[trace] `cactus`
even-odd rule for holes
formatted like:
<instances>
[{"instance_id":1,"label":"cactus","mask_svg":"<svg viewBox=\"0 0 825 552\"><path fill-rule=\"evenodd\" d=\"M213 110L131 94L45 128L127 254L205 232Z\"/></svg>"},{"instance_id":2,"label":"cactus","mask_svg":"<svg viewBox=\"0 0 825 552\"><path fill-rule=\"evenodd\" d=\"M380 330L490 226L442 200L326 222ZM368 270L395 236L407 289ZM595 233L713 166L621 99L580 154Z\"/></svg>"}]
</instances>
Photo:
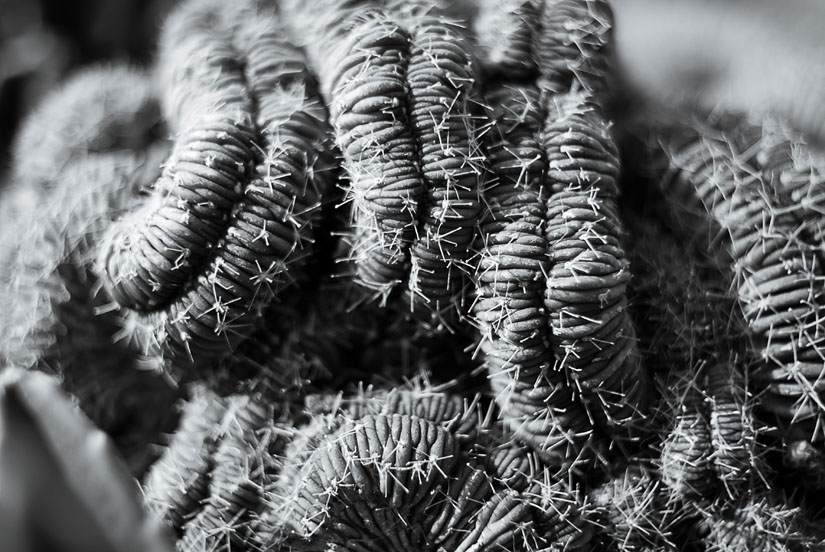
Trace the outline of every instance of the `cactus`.
<instances>
[{"instance_id":1,"label":"cactus","mask_svg":"<svg viewBox=\"0 0 825 552\"><path fill-rule=\"evenodd\" d=\"M491 127L486 136L485 145L493 177L482 192L487 207L481 221L480 251L476 277L477 296L472 310L482 335L481 348L495 398L501 408L505 421L520 438L528 442L546 462L569 468L588 458L587 444L593 433L592 423L582 406L573 398L573 391L561 373L553 369L547 329L550 323L542 300L548 271L548 243L543 231L545 194L542 187L542 178L546 165L537 141L539 125L538 90L534 87L511 87L502 86L488 92L487 101L491 106Z\"/></svg>"},{"instance_id":2,"label":"cactus","mask_svg":"<svg viewBox=\"0 0 825 552\"><path fill-rule=\"evenodd\" d=\"M0 244L1 361L23 368L54 372L99 427L111 433L138 475L159 452L142 479L145 517L131 514L130 532L158 522L170 531L179 550L662 550L815 549L816 498L803 490L823 483L818 310L822 225L818 158L779 124L748 125L726 116L701 125L648 127L662 143L672 170L653 199L622 163L609 95L614 82L611 8L606 0L487 1L299 0L187 0L172 13L164 28L153 78L125 68L92 71L67 84L34 114L18 143L13 188L0 205L15 234ZM91 518L115 516L90 503ZM0 426L18 415L4 405ZM774 447L785 444L783 467Z\"/></svg>"},{"instance_id":3,"label":"cactus","mask_svg":"<svg viewBox=\"0 0 825 552\"><path fill-rule=\"evenodd\" d=\"M489 549L538 550L555 541L555 546L572 550L586 544L590 534L578 515L573 501L561 488L547 489L541 473L507 470L502 460L512 455L488 453L506 446L495 438L495 427L477 418L472 402L465 406L456 398L424 389L371 393L355 398L348 411L327 414L306 428L310 433L287 448L283 470L274 491L276 508L267 513L262 528L274 523L280 530L268 533L263 546L280 545L299 549L319 547L354 546L365 550L387 545L398 549L426 549L432 547L453 550ZM521 482L516 488L503 484L515 479Z\"/></svg>"},{"instance_id":4,"label":"cactus","mask_svg":"<svg viewBox=\"0 0 825 552\"><path fill-rule=\"evenodd\" d=\"M556 361L572 381L596 424L615 435L634 435L634 426L644 419L648 389L646 373L639 363L634 326L626 310L626 286L630 275L621 239L624 231L616 210L617 178L619 170L618 151L602 108L610 75L612 15L608 2L594 1L575 2L562 0L545 2L535 48L540 72L539 83L547 97L542 142L548 164L547 235L551 266L545 299L553 330Z\"/></svg>"},{"instance_id":5,"label":"cactus","mask_svg":"<svg viewBox=\"0 0 825 552\"><path fill-rule=\"evenodd\" d=\"M154 457L146 446L175 421L168 410L177 393L155 374L156 358L139 356L128 338L129 329L113 309L92 269L98 246L111 219L128 206L152 179L166 149L155 141L156 128L161 125L150 79L140 71L112 65L79 73L52 95L30 117L16 144L18 155L12 168L12 183L1 205L7 233L0 250L4 262L0 274L0 303L5 308L0 327L5 338L0 343L0 358L4 363L57 375L94 423L110 433L136 473L142 472ZM28 149L48 125L49 130L40 148Z\"/></svg>"},{"instance_id":6,"label":"cactus","mask_svg":"<svg viewBox=\"0 0 825 552\"><path fill-rule=\"evenodd\" d=\"M314 81L304 64L301 53L286 41L280 21L248 2L225 11L218 3L194 1L183 4L170 18L162 38L160 69L166 115L180 136L150 201L109 229L100 264L107 288L122 308L134 311L137 325L147 327L145 340L159 348L183 374L172 374L180 379L231 352L247 337L266 307L294 282L289 266L305 264L312 240L313 213L320 207L320 198L330 186L325 109L314 95Z\"/></svg>"},{"instance_id":7,"label":"cactus","mask_svg":"<svg viewBox=\"0 0 825 552\"><path fill-rule=\"evenodd\" d=\"M355 264L355 280L385 305L396 288L407 286L399 300L424 328L435 333L453 332L466 309L463 300L469 266L468 261L479 209L478 184L482 171L471 104L476 83L476 72L461 23L449 19L437 9L392 4L359 10L356 3L325 4L326 17L314 18L306 13L306 6L288 2L285 13L302 31L319 37L308 49L310 61L327 70L320 72L321 89L332 109L333 121L349 178L348 198L352 205L351 261Z\"/></svg>"},{"instance_id":8,"label":"cactus","mask_svg":"<svg viewBox=\"0 0 825 552\"><path fill-rule=\"evenodd\" d=\"M696 123L689 129L665 135L662 139L672 167L671 175L662 182L672 197L685 198L673 207L690 232L709 233L725 247L725 253L714 258L721 268L730 274L749 343L749 375L760 394L757 403L758 412L767 424L777 424L787 436L788 445L801 439L822 442L819 382L822 370L819 314L821 297L817 284L822 272L817 244L799 219L798 210L782 182L786 171L791 178L794 173L787 163L790 152L788 142L773 132L770 126L722 120L716 122L722 129Z\"/></svg>"}]
</instances>

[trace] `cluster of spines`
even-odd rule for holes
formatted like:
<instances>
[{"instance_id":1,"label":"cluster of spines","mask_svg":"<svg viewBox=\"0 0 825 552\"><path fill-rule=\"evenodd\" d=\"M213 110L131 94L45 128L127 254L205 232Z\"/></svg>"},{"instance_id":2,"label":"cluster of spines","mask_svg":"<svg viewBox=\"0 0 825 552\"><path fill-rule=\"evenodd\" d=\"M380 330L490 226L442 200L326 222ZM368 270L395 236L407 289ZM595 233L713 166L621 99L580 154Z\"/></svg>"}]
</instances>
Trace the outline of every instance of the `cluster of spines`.
<instances>
[{"instance_id":1,"label":"cluster of spines","mask_svg":"<svg viewBox=\"0 0 825 552\"><path fill-rule=\"evenodd\" d=\"M0 271L0 300L5 308L0 328L5 336L0 348L3 363L59 374L66 391L75 396L88 416L113 437L136 473L142 471L152 456L145 447L172 418L167 412L175 393L150 371L140 370L141 364L127 342L121 340L120 317L112 311L92 269L98 243L113 214L127 208L139 190L158 175L156 168L167 152L153 141L161 119L148 75L119 65L81 72L56 91L30 116L16 146L19 153L12 168L12 183L3 198L3 218L9 231L0 248L6 269ZM33 144L42 135L39 147Z\"/></svg>"},{"instance_id":2,"label":"cluster of spines","mask_svg":"<svg viewBox=\"0 0 825 552\"><path fill-rule=\"evenodd\" d=\"M123 309L132 309L149 330L149 339L179 366L214 362L245 340L268 305L294 280L292 269L306 261L311 246L313 214L320 208L320 196L331 186L332 162L325 110L316 95L314 82L306 69L301 53L284 38L282 24L271 14L256 11L251 3L229 9L201 2L185 3L170 19L165 31L161 58L165 84L167 117L181 129L173 154L148 204L113 227L99 263L112 293ZM177 41L178 35L188 36L184 42Z\"/></svg>"},{"instance_id":3,"label":"cluster of spines","mask_svg":"<svg viewBox=\"0 0 825 552\"><path fill-rule=\"evenodd\" d=\"M451 550L537 550L555 546L572 550L587 544L590 534L576 507L577 501L557 484L551 484L522 462L528 455L506 453L505 437L497 434L488 415L470 424L479 415L476 400L464 405L459 398L424 389L393 390L388 392L372 391L349 400L348 410L330 413L303 429L317 436L296 440L298 447L287 451L274 509L266 514L282 528L261 544L291 547L295 549L343 546L364 551L385 547L395 550L421 549L433 546Z\"/></svg>"},{"instance_id":4,"label":"cluster of spines","mask_svg":"<svg viewBox=\"0 0 825 552\"><path fill-rule=\"evenodd\" d=\"M630 458L627 463L611 472L606 480L589 490L586 514L599 529L600 544L609 550L635 551L656 550L676 551L687 550L704 550L708 552L725 552L755 550L764 552L817 550L819 530L810 521L804 504L795 504L794 498L779 490L770 488L761 481L752 481L748 490L733 498L724 494L703 498L675 499L651 461L640 458Z\"/></svg>"},{"instance_id":5,"label":"cluster of spines","mask_svg":"<svg viewBox=\"0 0 825 552\"><path fill-rule=\"evenodd\" d=\"M476 297L472 306L473 316L482 334L481 349L494 396L501 409L505 421L518 437L529 443L544 461L554 465L569 467L587 456L584 449L592 433L592 424L569 388L564 373L553 369L548 336L549 321L543 303L547 282L547 241L544 231L544 201L543 178L546 167L545 157L537 141L541 124L538 89L533 86L504 86L489 91L485 101L491 106L490 127L486 130L484 142L491 176L482 193L486 208L480 222L479 253L476 265Z\"/></svg>"},{"instance_id":6,"label":"cluster of spines","mask_svg":"<svg viewBox=\"0 0 825 552\"><path fill-rule=\"evenodd\" d=\"M694 244L679 241L664 226L648 223L632 224L633 262L639 275L638 282L635 286L635 312L642 330L644 354L656 377L661 396L658 412L665 429L662 440L660 466L662 480L674 496L687 500L710 496L721 484L728 496L737 496L748 489L750 480L762 476L757 472L761 464L756 444L756 426L752 414L753 398L748 394L743 373L744 355L743 340L738 337L743 321L737 318L727 280L708 260L698 256Z\"/></svg>"},{"instance_id":7,"label":"cluster of spines","mask_svg":"<svg viewBox=\"0 0 825 552\"><path fill-rule=\"evenodd\" d=\"M332 80L331 115L337 141L344 156L344 165L350 177L349 195L351 199L354 233L353 253L358 281L377 292L385 300L394 287L402 280L409 261L409 249L415 236L420 202L425 188L421 173L415 162L416 146L408 121L409 86L405 78L410 55L408 33L391 20L377 16L368 19L353 29L351 37L343 46L348 52Z\"/></svg>"},{"instance_id":8,"label":"cluster of spines","mask_svg":"<svg viewBox=\"0 0 825 552\"><path fill-rule=\"evenodd\" d=\"M822 440L822 405L820 380L823 372L822 344L825 335L820 318L823 295L820 288L823 272L819 250L798 218L797 207L782 184L788 156L781 154L787 142L770 140L770 131L742 122L721 130L695 123L680 134L673 132L671 141L664 145L677 178L665 180L673 190L665 189L666 194L690 198L689 202L673 203L675 212L684 211L684 203L698 210L698 220L704 221L700 231L709 232L727 248L722 268L730 273L750 344L750 377L761 391L758 406L763 413L797 433L804 427L809 439Z\"/></svg>"},{"instance_id":9,"label":"cluster of spines","mask_svg":"<svg viewBox=\"0 0 825 552\"><path fill-rule=\"evenodd\" d=\"M706 382L710 405L710 426L713 454L711 459L714 472L721 482L730 496L740 493L744 483L752 474L752 470L758 470L761 463L757 456L756 441L756 428L751 409L753 402L748 396L744 377L739 367L732 363L723 363L709 367Z\"/></svg>"},{"instance_id":10,"label":"cluster of spines","mask_svg":"<svg viewBox=\"0 0 825 552\"><path fill-rule=\"evenodd\" d=\"M670 378L668 383L676 383L667 394L671 411L665 414L670 421L661 445L660 468L663 482L674 495L680 497L692 497L706 495L713 482L710 472L711 442L709 423L704 414L702 394L692 379L682 378L682 385Z\"/></svg>"},{"instance_id":11,"label":"cluster of spines","mask_svg":"<svg viewBox=\"0 0 825 552\"><path fill-rule=\"evenodd\" d=\"M704 529L703 542L706 552L783 552L817 550L821 543L821 539L805 519L801 507L790 504L790 497L781 492L770 492L759 487L751 494L742 496L732 503L725 501L717 500L707 505L698 506L699 514Z\"/></svg>"},{"instance_id":12,"label":"cluster of spines","mask_svg":"<svg viewBox=\"0 0 825 552\"><path fill-rule=\"evenodd\" d=\"M656 472L648 462L640 459L630 459L627 464L609 475L608 479L594 488L588 494L593 521L599 528L608 548L626 551L664 550L669 551L680 550L682 543L678 543L678 525L690 514L679 505L670 501Z\"/></svg>"}]
</instances>

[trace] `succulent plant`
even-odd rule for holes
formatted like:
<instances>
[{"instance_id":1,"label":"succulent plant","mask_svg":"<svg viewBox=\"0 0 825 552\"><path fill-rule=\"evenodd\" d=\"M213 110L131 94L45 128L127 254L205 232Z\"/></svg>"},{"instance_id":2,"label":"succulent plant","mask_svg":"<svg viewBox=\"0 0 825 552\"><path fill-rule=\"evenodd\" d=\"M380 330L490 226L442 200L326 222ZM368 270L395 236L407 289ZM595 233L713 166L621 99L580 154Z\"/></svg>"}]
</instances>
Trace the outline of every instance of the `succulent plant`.
<instances>
[{"instance_id":1,"label":"succulent plant","mask_svg":"<svg viewBox=\"0 0 825 552\"><path fill-rule=\"evenodd\" d=\"M819 317L821 293L818 287L821 245L810 230L816 219L806 212L805 202L795 203L786 181L798 181L799 172L810 171L792 163L792 137L779 126L768 121L761 125L722 118L715 126L699 125L662 135L674 175L663 181L688 232L701 233L725 247L715 254L715 262L730 275L749 345L747 353L748 373L759 393L755 406L765 423L778 426L791 454L806 447L797 444L805 441L822 442L820 381L822 364L820 353L821 331Z\"/></svg>"},{"instance_id":2,"label":"succulent plant","mask_svg":"<svg viewBox=\"0 0 825 552\"><path fill-rule=\"evenodd\" d=\"M809 488L825 485L821 347L822 161L777 121L753 123L724 114L706 121L666 122L652 116L643 129L666 164L647 176L623 158L614 109L613 17L607 0L414 1L186 0L168 17L152 74L118 66L81 73L34 113L18 141L12 188L0 204L13 235L0 243L1 319L0 428L19 419L21 389L48 380L24 370L54 372L95 424L110 434L141 480L146 518L128 501L129 525L105 527L111 513L82 493L108 488L122 499L122 477L104 470L79 492L105 538L128 548L127 533L165 525L180 550L388 550L476 551L651 550L815 550L821 516ZM34 436L65 445L51 408L28 410L25 419L46 425ZM0 477L10 449L0 430ZM807 478L801 486L788 480L795 471Z\"/></svg>"},{"instance_id":3,"label":"succulent plant","mask_svg":"<svg viewBox=\"0 0 825 552\"><path fill-rule=\"evenodd\" d=\"M283 25L270 14L258 10L252 1L228 7L216 2L193 2L182 5L169 19L161 38L160 75L164 113L177 135L176 144L151 197L137 210L110 228L101 253L100 267L108 289L121 308L135 312L137 327L146 326L150 344L156 344L177 368L188 371L232 351L249 333L268 305L294 281L295 275L288 267L306 262L312 240L313 216L334 173L328 161L326 110L314 93L315 83L305 66L302 54L285 39Z\"/></svg>"}]
</instances>

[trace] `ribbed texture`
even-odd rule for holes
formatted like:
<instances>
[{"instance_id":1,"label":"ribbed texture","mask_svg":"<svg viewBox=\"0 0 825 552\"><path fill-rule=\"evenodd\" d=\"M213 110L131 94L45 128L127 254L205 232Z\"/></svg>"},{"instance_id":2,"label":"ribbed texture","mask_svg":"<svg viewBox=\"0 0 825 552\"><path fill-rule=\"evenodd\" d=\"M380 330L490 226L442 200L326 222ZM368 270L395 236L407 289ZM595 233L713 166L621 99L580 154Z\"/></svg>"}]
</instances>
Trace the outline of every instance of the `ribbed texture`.
<instances>
[{"instance_id":1,"label":"ribbed texture","mask_svg":"<svg viewBox=\"0 0 825 552\"><path fill-rule=\"evenodd\" d=\"M100 264L108 287L122 308L136 311L137 323L147 327L147 341L169 359L174 377L192 378L192 367L202 370L236 348L251 333L267 305L295 281L290 267L303 264L311 253L314 212L320 208L321 196L330 189L333 165L326 111L315 94L316 86L299 50L290 44L278 19L249 2L229 8L203 0L186 3L173 14L165 27L160 55L167 116L179 131L173 152L149 202L110 229Z\"/></svg>"}]
</instances>

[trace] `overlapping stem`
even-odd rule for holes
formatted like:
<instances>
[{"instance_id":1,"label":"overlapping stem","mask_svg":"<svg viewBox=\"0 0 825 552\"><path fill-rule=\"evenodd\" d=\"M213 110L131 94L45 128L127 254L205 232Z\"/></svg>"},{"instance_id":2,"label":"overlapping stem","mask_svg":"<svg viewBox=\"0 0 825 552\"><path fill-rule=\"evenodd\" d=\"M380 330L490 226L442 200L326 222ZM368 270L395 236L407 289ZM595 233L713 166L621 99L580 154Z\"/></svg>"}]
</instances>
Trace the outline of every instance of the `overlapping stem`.
<instances>
[{"instance_id":1,"label":"overlapping stem","mask_svg":"<svg viewBox=\"0 0 825 552\"><path fill-rule=\"evenodd\" d=\"M327 77L332 83L331 116L350 181L354 235L353 251L358 281L367 287L376 290L384 299L403 278L408 265L409 249L415 237L420 201L425 189L422 175L415 161L416 146L408 120L409 86L405 80L409 61L409 35L394 22L376 16L358 25L340 48L348 53L337 68L334 77Z\"/></svg>"},{"instance_id":2,"label":"overlapping stem","mask_svg":"<svg viewBox=\"0 0 825 552\"><path fill-rule=\"evenodd\" d=\"M482 218L476 279L477 295L472 310L482 334L481 350L496 401L501 408L505 422L519 438L530 444L542 459L550 464L569 467L585 457L584 448L592 433L592 425L580 403L576 401L563 373L554 370L548 339L548 320L543 301L548 269L547 255L548 245L544 230L544 203L543 176L546 169L545 157L537 141L540 126L539 93L535 86L502 86L489 91L486 97L492 123L484 139L492 177L482 193L487 207Z\"/></svg>"},{"instance_id":3,"label":"overlapping stem","mask_svg":"<svg viewBox=\"0 0 825 552\"><path fill-rule=\"evenodd\" d=\"M607 1L545 1L535 47L541 75L539 82L545 95L546 108L542 144L547 160L547 232L550 266L545 302L553 332L553 347L559 369L565 370L588 409L595 424L617 434L624 433L643 418L647 392L647 378L638 358L635 330L627 312L626 288L630 273L622 242L624 231L616 209L617 181L619 170L618 151L611 133L611 124L601 108L610 66L612 15Z\"/></svg>"},{"instance_id":4,"label":"overlapping stem","mask_svg":"<svg viewBox=\"0 0 825 552\"><path fill-rule=\"evenodd\" d=\"M100 262L109 288L122 307L135 310L139 319L149 327L150 338L178 365L199 365L216 361L246 338L268 304L294 281L292 269L303 264L311 251L313 214L334 177L325 109L316 95L315 84L304 63L301 52L287 41L282 23L271 13L253 2L227 7L216 3L194 1L183 5L170 19L165 29L161 55L167 115L179 133L174 152L149 202L112 229Z\"/></svg>"},{"instance_id":5,"label":"overlapping stem","mask_svg":"<svg viewBox=\"0 0 825 552\"><path fill-rule=\"evenodd\" d=\"M751 377L763 391L758 404L761 411L808 438L821 440L823 434L821 397L823 366L822 344L825 337L821 319L823 296L820 284L823 272L820 255L807 230L795 216L796 207L781 185L782 156L774 155L776 142L763 137L763 129L744 123L720 131L697 123L692 129L672 134L665 148L676 177L665 181L670 197L681 198L673 206L676 213L691 209L695 220L703 221L700 229L725 246L727 256L721 259L722 268L731 274L738 303L744 318L750 343Z\"/></svg>"},{"instance_id":6,"label":"overlapping stem","mask_svg":"<svg viewBox=\"0 0 825 552\"><path fill-rule=\"evenodd\" d=\"M478 183L482 170L477 150L471 102L476 76L462 26L413 7L404 19L398 6L359 8L358 3L329 4L330 13L313 22L306 19L306 7L289 4L288 14L297 29L318 32L319 40L308 48L313 64L330 69L321 73L321 87L331 108L332 120L350 180L348 198L352 204L352 255L356 280L385 304L395 289L403 289L403 303L425 327L435 332L454 330L461 311L469 254L479 210Z\"/></svg>"}]
</instances>

